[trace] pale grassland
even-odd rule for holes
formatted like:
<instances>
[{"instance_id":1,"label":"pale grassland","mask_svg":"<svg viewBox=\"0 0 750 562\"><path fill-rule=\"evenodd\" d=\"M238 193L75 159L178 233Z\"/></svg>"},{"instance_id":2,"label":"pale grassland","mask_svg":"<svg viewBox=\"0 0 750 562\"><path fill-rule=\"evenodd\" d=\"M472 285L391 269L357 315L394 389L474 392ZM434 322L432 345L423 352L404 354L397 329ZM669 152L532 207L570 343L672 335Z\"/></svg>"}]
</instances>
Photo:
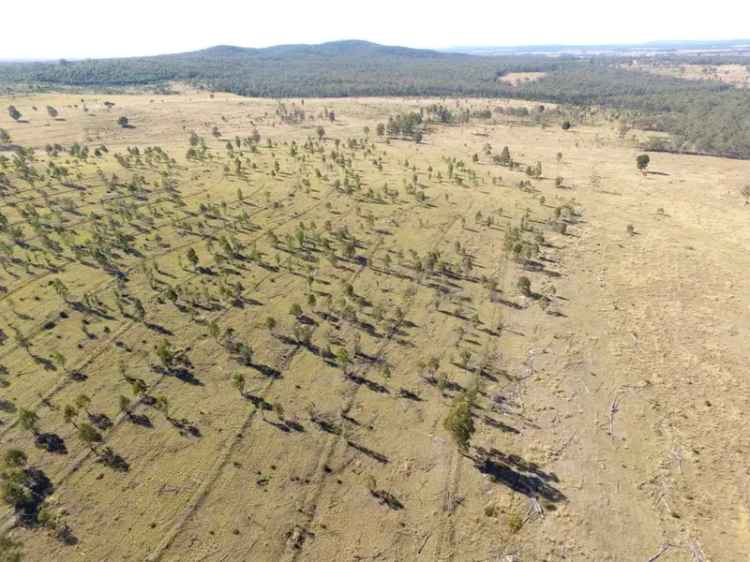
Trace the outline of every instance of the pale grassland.
<instances>
[{"instance_id":1,"label":"pale grassland","mask_svg":"<svg viewBox=\"0 0 750 562\"><path fill-rule=\"evenodd\" d=\"M505 74L499 78L499 81L508 83L514 86L517 86L526 82L533 82L541 79L547 74L543 72L513 72Z\"/></svg>"},{"instance_id":2,"label":"pale grassland","mask_svg":"<svg viewBox=\"0 0 750 562\"><path fill-rule=\"evenodd\" d=\"M746 456L750 444L744 416L749 398L743 344L750 328L750 296L743 289L750 266L748 212L738 191L750 172L747 162L656 154L647 177L635 171L635 151L607 125L536 128L500 117L459 126L431 126L422 144L376 137L376 125L392 115L442 100L360 99L287 101L316 117L301 124L283 124L276 114L278 102L186 91L174 96L83 96L88 112L81 111L81 96L43 95L1 100L18 106L29 123L2 122L17 144L36 148L34 168L47 168L46 143L107 145L109 153L80 162L65 152L52 160L70 169L69 182L23 181L9 164L1 211L11 224L22 224L29 248L18 247L1 272L0 321L8 338L0 350L10 386L3 389L2 448L21 447L56 487L47 502L62 513L78 543L63 547L47 530L15 526L9 535L23 542L27 560L645 560L670 543L661 560L689 560L691 547L710 560L742 560L749 550ZM133 237L111 258L129 279L119 288L124 310L116 306L118 281L89 258L77 259L67 247L45 263L41 236L31 229L28 205L79 243L118 232ZM92 399L88 410L113 421L102 438L129 466L120 472L101 463L64 419L63 408L83 393ZM471 451L461 455L442 424L453 399L478 384ZM45 452L16 422L20 408L37 411L40 430L64 438L67 454ZM506 230L528 216L524 240L544 239L527 264L505 249ZM125 169L113 157L131 147L161 146L176 164L141 161ZM516 162L544 165L541 180L495 164L483 149L488 143L495 154L507 145ZM190 361L184 372L160 373L155 348L166 339ZM225 142L250 136L255 127L262 137L255 153L242 146L243 170L237 175ZM210 332L212 323L255 351L250 367ZM166 412L133 395L122 371L147 383L148 395L169 400ZM205 138L212 158L186 161L190 130ZM492 108L507 101L447 100L447 107ZM414 266L432 252L448 265L429 273ZM100 298L99 314L72 305L86 294ZM132 413L152 426L119 413L120 395L133 399ZM327 346L350 353L351 365L319 352ZM334 233L345 228L356 241L350 255ZM221 259L223 235L244 257ZM48 283L55 278L70 290L67 305ZM520 275L530 278L533 295L526 298L516 287ZM311 345L299 345L299 326L311 326ZM447 157L464 161L454 177L449 181ZM561 206L568 233L551 228ZM204 270L194 270L185 257L193 247ZM32 341L26 351L13 336L13 326ZM237 372L245 378L244 398L231 382ZM65 366L44 363L56 351L65 356ZM144 303L145 320L135 318L134 300ZM60 109L60 121L47 118L45 105ZM397 502L381 502L370 490L387 492ZM112 189L97 170L120 178ZM118 128L118 116L127 115L134 128ZM324 108L335 111L335 123L319 117ZM169 286L178 291L177 306L165 296ZM301 249L295 236L302 224L306 237ZM302 306L302 318L289 314L294 303ZM421 200L410 193L415 173ZM467 368L461 365L461 352L470 352ZM327 258L326 238L338 259ZM230 297L240 281L240 299Z\"/></svg>"},{"instance_id":3,"label":"pale grassland","mask_svg":"<svg viewBox=\"0 0 750 562\"><path fill-rule=\"evenodd\" d=\"M750 87L750 72L747 65L733 64L710 65L694 64L659 64L635 63L622 66L629 69L660 75L692 80L716 80L741 87Z\"/></svg>"}]
</instances>

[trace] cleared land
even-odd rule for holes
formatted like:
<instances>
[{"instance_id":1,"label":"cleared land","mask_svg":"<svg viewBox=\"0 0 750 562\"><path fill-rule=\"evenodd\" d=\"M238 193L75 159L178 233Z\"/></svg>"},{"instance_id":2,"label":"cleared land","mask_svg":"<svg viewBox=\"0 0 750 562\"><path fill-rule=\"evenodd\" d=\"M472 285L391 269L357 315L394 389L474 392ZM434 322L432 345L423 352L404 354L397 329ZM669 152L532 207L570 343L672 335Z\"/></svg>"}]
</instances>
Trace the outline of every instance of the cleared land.
<instances>
[{"instance_id":1,"label":"cleared land","mask_svg":"<svg viewBox=\"0 0 750 562\"><path fill-rule=\"evenodd\" d=\"M513 72L505 74L498 79L499 81L507 83L513 86L517 86L526 82L533 82L541 79L547 74L543 72Z\"/></svg>"},{"instance_id":2,"label":"cleared land","mask_svg":"<svg viewBox=\"0 0 750 562\"><path fill-rule=\"evenodd\" d=\"M745 88L750 87L750 72L747 65L733 64L708 65L704 64L652 64L639 62L632 64L625 64L622 68L669 77L693 80L716 80L739 87Z\"/></svg>"},{"instance_id":3,"label":"cleared land","mask_svg":"<svg viewBox=\"0 0 750 562\"><path fill-rule=\"evenodd\" d=\"M376 135L376 124L440 100L374 99L288 100L284 103L186 91L174 96L41 95L1 100L18 108L29 122L3 123L17 145L35 147L34 158L17 163L7 151L0 211L8 220L3 236L0 361L10 386L2 389L0 449L21 448L50 482L43 495L74 536L66 547L46 529L20 524L10 508L1 515L9 536L22 542L27 560L647 560L663 550L660 561L745 560L750 549L747 455L750 439L745 415L750 401L744 346L750 327L750 294L743 290L750 265L748 212L739 191L750 175L750 161L655 154L647 176L635 171L636 152L610 124L543 128L504 114L455 126L429 124L422 143ZM472 447L463 455L442 425L453 403L475 389ZM495 108L501 101L448 100L450 110ZM91 449L79 436L82 423L96 425L103 440ZM17 421L23 409L37 412L36 429L25 431ZM518 166L511 169L492 160L506 145ZM69 153L74 141L90 147L85 160ZM78 401L77 416L66 421L64 407ZM191 130L198 156L186 160ZM518 287L521 276L532 283L526 296ZM541 161L541 178L524 173ZM303 122L289 118L294 109L307 112ZM120 115L128 116L132 129L116 126ZM58 119L47 118L45 106L59 108Z\"/></svg>"}]
</instances>

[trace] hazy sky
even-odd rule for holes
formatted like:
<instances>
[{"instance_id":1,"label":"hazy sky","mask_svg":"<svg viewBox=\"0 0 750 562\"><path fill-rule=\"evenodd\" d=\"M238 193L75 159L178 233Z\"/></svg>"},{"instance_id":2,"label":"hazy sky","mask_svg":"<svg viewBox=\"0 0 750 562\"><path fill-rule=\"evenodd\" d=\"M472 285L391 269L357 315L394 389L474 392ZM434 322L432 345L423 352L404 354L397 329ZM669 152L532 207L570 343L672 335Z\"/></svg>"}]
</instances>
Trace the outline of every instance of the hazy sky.
<instances>
[{"instance_id":1,"label":"hazy sky","mask_svg":"<svg viewBox=\"0 0 750 562\"><path fill-rule=\"evenodd\" d=\"M0 59L101 57L154 54L185 51L221 44L256 47L285 43L310 43L353 38L414 47L437 48L461 45L520 45L554 43L581 44L646 41L664 39L733 39L750 37L750 0L714 0L708 3L691 0L537 0L530 1L494 0L415 1L411 0L306 0L299 2L287 0L128 0L122 3L105 0L28 0L12 3L12 9L4 9L0 33Z\"/></svg>"}]
</instances>

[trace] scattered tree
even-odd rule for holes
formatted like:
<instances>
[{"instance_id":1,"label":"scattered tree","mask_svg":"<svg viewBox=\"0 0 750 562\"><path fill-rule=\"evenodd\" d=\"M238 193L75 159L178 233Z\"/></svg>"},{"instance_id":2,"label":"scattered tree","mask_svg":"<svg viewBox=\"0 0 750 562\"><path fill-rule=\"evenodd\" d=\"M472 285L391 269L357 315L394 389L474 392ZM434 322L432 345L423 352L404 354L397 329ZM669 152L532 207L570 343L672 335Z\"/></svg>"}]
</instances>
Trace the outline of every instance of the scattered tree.
<instances>
[{"instance_id":1,"label":"scattered tree","mask_svg":"<svg viewBox=\"0 0 750 562\"><path fill-rule=\"evenodd\" d=\"M92 451L96 452L96 445L103 441L103 437L95 427L89 423L83 422L78 428L78 435L81 440L89 446Z\"/></svg>"},{"instance_id":2,"label":"scattered tree","mask_svg":"<svg viewBox=\"0 0 750 562\"><path fill-rule=\"evenodd\" d=\"M19 449L13 448L6 451L3 458L5 465L12 468L19 468L25 466L27 462L27 457L25 453Z\"/></svg>"},{"instance_id":3,"label":"scattered tree","mask_svg":"<svg viewBox=\"0 0 750 562\"><path fill-rule=\"evenodd\" d=\"M648 167L650 163L650 156L647 154L642 154L636 157L637 170L641 171L645 176Z\"/></svg>"},{"instance_id":4,"label":"scattered tree","mask_svg":"<svg viewBox=\"0 0 750 562\"><path fill-rule=\"evenodd\" d=\"M22 429L36 433L38 429L37 427L39 419L38 415L34 412L30 410L24 409L20 409L18 418L20 426L22 427Z\"/></svg>"},{"instance_id":5,"label":"scattered tree","mask_svg":"<svg viewBox=\"0 0 750 562\"><path fill-rule=\"evenodd\" d=\"M10 117L15 121L19 121L22 116L21 112L13 105L8 106L8 112Z\"/></svg>"}]
</instances>

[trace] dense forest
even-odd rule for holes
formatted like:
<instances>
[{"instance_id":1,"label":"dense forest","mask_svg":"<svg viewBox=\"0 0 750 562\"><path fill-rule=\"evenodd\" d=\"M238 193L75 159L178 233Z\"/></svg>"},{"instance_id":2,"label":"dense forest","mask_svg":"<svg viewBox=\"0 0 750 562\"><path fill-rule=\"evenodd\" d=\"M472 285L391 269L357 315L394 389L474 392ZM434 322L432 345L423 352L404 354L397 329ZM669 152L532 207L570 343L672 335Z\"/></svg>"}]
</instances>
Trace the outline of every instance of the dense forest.
<instances>
[{"instance_id":1,"label":"dense forest","mask_svg":"<svg viewBox=\"0 0 750 562\"><path fill-rule=\"evenodd\" d=\"M248 96L273 97L392 96L467 96L512 97L587 106L596 105L613 110L629 125L672 134L671 141L659 140L650 149L695 152L750 159L750 91L713 81L694 81L642 73L620 68L623 58L609 56L598 58L552 57L533 55L479 56L386 46L360 41L341 41L319 45L289 45L258 49L221 46L190 53L135 58L90 60L70 62L0 64L0 83L29 85L48 88L61 86L114 87L161 84L170 81L186 81L201 87ZM498 79L511 72L546 72L543 79L514 86ZM713 56L711 63L721 62L721 57Z\"/></svg>"},{"instance_id":2,"label":"dense forest","mask_svg":"<svg viewBox=\"0 0 750 562\"><path fill-rule=\"evenodd\" d=\"M559 67L559 62L545 57L484 57L396 47L388 47L360 41L343 41L313 46L293 45L256 49L222 46L189 53L136 58L87 60L74 62L9 64L0 65L0 82L19 82L54 85L105 86L143 85L172 80L193 81L213 89L249 96L274 97L336 97L366 95L451 95L492 96L503 92L503 85L496 82L502 73L518 71L548 71Z\"/></svg>"}]
</instances>

